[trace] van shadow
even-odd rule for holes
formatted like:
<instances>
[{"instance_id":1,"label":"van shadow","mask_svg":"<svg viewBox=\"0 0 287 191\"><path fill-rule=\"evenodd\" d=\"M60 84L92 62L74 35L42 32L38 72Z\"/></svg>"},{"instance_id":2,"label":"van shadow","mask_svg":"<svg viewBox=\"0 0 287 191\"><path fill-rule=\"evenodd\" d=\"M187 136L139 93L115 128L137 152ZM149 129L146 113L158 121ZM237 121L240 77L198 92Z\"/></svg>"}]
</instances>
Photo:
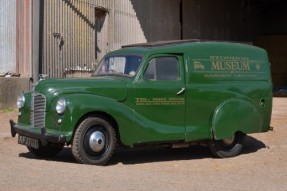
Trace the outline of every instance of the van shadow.
<instances>
[{"instance_id":1,"label":"van shadow","mask_svg":"<svg viewBox=\"0 0 287 191\"><path fill-rule=\"evenodd\" d=\"M127 165L142 164L146 163L165 162L171 161L192 160L202 159L209 158L213 158L208 146L195 145L188 148L180 148L176 149L166 148L141 147L137 148L121 148L116 150L113 156L107 165L116 165L120 163ZM22 157L30 159L41 160L45 160L58 162L71 163L77 163L73 157L70 147L65 147L56 157L49 159L43 159L36 157L29 152L25 153L20 153L18 157ZM242 155L247 155L256 152L261 149L266 148L266 145L262 142L250 136L246 136L241 154Z\"/></svg>"},{"instance_id":2,"label":"van shadow","mask_svg":"<svg viewBox=\"0 0 287 191\"><path fill-rule=\"evenodd\" d=\"M262 141L258 140L255 138L251 136L246 135L245 139L243 143L243 148L241 154L242 155L247 154L254 153L261 149L269 148L269 147L265 145Z\"/></svg>"},{"instance_id":3,"label":"van shadow","mask_svg":"<svg viewBox=\"0 0 287 191\"><path fill-rule=\"evenodd\" d=\"M186 160L211 159L218 159L213 157L208 146L195 145L188 148L180 148L176 149L166 148L140 148L128 149L118 150L113 157L110 163L114 164L121 163L127 165L131 165L145 163L161 162L176 161ZM243 148L240 155L246 155L254 153L261 149L266 148L266 145L262 142L250 136L246 136L245 140L243 144Z\"/></svg>"},{"instance_id":4,"label":"van shadow","mask_svg":"<svg viewBox=\"0 0 287 191\"><path fill-rule=\"evenodd\" d=\"M27 150L28 151L24 153L24 152L19 154L19 157L28 158L26 159L40 160L53 161L57 162L72 163L77 163L73 157L72 153L71 152L71 148L69 147L64 147L58 155L54 157L45 159L43 158L38 157L34 155Z\"/></svg>"}]
</instances>

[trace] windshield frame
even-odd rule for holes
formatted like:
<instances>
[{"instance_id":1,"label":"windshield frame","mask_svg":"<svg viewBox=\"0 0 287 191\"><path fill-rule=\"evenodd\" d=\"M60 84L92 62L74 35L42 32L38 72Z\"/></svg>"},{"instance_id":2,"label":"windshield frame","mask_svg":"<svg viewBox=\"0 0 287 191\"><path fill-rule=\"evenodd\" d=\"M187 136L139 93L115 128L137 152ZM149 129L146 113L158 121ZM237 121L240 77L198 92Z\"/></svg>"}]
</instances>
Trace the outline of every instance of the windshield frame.
<instances>
[{"instance_id":1,"label":"windshield frame","mask_svg":"<svg viewBox=\"0 0 287 191\"><path fill-rule=\"evenodd\" d=\"M145 57L141 54L126 54L122 53L120 54L108 54L102 58L98 64L96 66L93 72L92 73L91 77L104 76L121 76L130 78L134 78L138 73L140 69L143 62L143 57ZM131 75L123 73L107 73L99 74L100 67L101 68L104 64L104 60L108 58L117 57L127 57L129 56L138 56L141 60L137 69L133 75Z\"/></svg>"}]
</instances>

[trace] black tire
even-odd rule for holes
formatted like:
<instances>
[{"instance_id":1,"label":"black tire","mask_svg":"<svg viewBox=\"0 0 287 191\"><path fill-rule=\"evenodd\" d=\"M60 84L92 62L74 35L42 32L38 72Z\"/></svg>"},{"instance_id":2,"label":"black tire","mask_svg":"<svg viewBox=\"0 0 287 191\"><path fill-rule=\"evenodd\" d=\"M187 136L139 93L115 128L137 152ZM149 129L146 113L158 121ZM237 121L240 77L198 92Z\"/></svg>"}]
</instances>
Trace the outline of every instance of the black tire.
<instances>
[{"instance_id":1,"label":"black tire","mask_svg":"<svg viewBox=\"0 0 287 191\"><path fill-rule=\"evenodd\" d=\"M116 134L115 130L111 124L105 119L100 117L91 116L86 118L81 122L76 131L73 139L72 146L72 153L76 161L80 163L87 164L98 165L102 165L106 164L111 157L115 149L116 145Z\"/></svg>"},{"instance_id":2,"label":"black tire","mask_svg":"<svg viewBox=\"0 0 287 191\"><path fill-rule=\"evenodd\" d=\"M218 158L226 158L238 156L241 151L243 146L242 142L243 143L245 136L245 134L241 133L236 133L235 136L229 139L219 140L213 140L209 141L209 147L213 155Z\"/></svg>"},{"instance_id":3,"label":"black tire","mask_svg":"<svg viewBox=\"0 0 287 191\"><path fill-rule=\"evenodd\" d=\"M40 158L50 158L54 157L63 149L64 145L53 145L47 144L49 145L45 146L40 145L38 149L30 148L32 147L27 147L30 152L34 155Z\"/></svg>"}]
</instances>

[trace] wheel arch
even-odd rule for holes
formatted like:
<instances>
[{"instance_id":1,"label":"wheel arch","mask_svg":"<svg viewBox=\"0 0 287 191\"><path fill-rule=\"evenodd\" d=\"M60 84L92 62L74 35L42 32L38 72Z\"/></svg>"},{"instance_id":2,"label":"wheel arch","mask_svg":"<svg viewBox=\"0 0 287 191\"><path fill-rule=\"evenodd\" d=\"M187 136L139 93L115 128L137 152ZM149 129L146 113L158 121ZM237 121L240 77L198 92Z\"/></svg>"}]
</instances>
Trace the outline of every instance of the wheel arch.
<instances>
[{"instance_id":1,"label":"wheel arch","mask_svg":"<svg viewBox=\"0 0 287 191\"><path fill-rule=\"evenodd\" d=\"M119 127L117 122L113 116L105 112L101 111L91 111L86 113L82 116L81 116L77 122L73 131L72 139L70 140L70 144L73 141L75 133L80 124L84 120L88 117L99 117L104 119L108 121L112 126L115 130L116 134L116 138L117 138L119 144L123 144L121 143Z\"/></svg>"},{"instance_id":2,"label":"wheel arch","mask_svg":"<svg viewBox=\"0 0 287 191\"><path fill-rule=\"evenodd\" d=\"M224 139L232 136L236 133L242 133L246 134L251 133L261 132L263 123L262 117L259 111L256 107L251 101L243 99L237 98L232 98L221 103L216 109L212 118L212 129L211 129L214 139L217 140Z\"/></svg>"},{"instance_id":3,"label":"wheel arch","mask_svg":"<svg viewBox=\"0 0 287 191\"><path fill-rule=\"evenodd\" d=\"M63 131L70 133L69 140L68 138L67 144L71 144L74 138L74 135L80 123L88 116L97 116L103 117L109 120L111 124L115 129L118 141L119 144L128 145L130 143L126 140L131 136L125 134L126 129L132 126L133 116L133 110L124 104L113 99L101 96L88 94L84 94L78 93L80 94L70 94L65 96L68 104L67 109L63 116L65 119L62 124Z\"/></svg>"}]
</instances>

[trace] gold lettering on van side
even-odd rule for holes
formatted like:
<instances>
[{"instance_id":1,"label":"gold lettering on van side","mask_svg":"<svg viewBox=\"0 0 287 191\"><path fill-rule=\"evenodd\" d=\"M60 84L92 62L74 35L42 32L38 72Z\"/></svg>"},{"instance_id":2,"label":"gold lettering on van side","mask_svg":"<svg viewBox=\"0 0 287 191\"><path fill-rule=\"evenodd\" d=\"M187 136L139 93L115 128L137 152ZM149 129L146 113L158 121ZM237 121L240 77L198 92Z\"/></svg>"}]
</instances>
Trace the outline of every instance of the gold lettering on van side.
<instances>
[{"instance_id":1,"label":"gold lettering on van side","mask_svg":"<svg viewBox=\"0 0 287 191\"><path fill-rule=\"evenodd\" d=\"M264 61L260 60L250 59L249 57L245 56L210 56L207 58L197 58L192 60L193 67L194 71L197 75L193 75L195 79L199 79L202 77L209 79L218 79L216 80L225 79L237 79L248 80L252 79L256 80L257 79L267 79L268 75L266 75L266 71L264 71Z\"/></svg>"},{"instance_id":2,"label":"gold lettering on van side","mask_svg":"<svg viewBox=\"0 0 287 191\"><path fill-rule=\"evenodd\" d=\"M194 70L199 70L197 69L205 70L205 69L204 65L200 62L199 61L195 61L193 62L194 68Z\"/></svg>"},{"instance_id":3,"label":"gold lettering on van side","mask_svg":"<svg viewBox=\"0 0 287 191\"><path fill-rule=\"evenodd\" d=\"M212 61L212 66L211 70L224 71L250 71L250 67L249 62L244 62L228 61Z\"/></svg>"},{"instance_id":4,"label":"gold lettering on van side","mask_svg":"<svg viewBox=\"0 0 287 191\"><path fill-rule=\"evenodd\" d=\"M154 98L135 98L135 104L139 106L152 106L159 105L163 106L170 105L185 105L185 98L171 97L168 98L164 97L156 97Z\"/></svg>"},{"instance_id":5,"label":"gold lettering on van side","mask_svg":"<svg viewBox=\"0 0 287 191\"><path fill-rule=\"evenodd\" d=\"M250 70L249 58L247 57L228 56L227 56L210 56L210 58L212 65L211 70L216 71L250 71L251 69Z\"/></svg>"}]
</instances>

